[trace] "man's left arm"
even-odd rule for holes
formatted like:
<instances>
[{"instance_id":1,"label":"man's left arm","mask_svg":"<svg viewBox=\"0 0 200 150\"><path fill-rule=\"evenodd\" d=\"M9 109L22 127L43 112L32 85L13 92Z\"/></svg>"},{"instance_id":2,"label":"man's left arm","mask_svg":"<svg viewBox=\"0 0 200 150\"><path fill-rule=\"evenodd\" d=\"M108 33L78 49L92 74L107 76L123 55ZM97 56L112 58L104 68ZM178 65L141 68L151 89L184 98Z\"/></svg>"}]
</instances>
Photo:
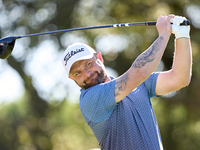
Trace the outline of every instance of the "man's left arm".
<instances>
[{"instance_id":1,"label":"man's left arm","mask_svg":"<svg viewBox=\"0 0 200 150\"><path fill-rule=\"evenodd\" d=\"M192 52L191 47L190 38L189 34L190 28L189 26L180 26L174 25L174 29L172 26L172 33L173 31L174 30L174 33L176 38L175 43L175 50L173 63L172 68L171 70L163 72L161 72L158 76L156 87L156 95L163 95L169 93L173 91L178 90L188 85L189 85L191 79L192 69Z\"/></svg>"}]
</instances>

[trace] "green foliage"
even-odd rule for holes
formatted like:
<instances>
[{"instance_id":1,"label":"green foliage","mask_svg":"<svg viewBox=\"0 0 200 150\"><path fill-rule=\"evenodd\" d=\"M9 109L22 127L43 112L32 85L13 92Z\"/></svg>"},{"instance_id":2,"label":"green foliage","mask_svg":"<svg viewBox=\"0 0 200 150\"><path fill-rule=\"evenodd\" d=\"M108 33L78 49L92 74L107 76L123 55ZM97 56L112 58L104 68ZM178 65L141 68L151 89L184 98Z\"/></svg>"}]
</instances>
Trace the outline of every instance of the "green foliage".
<instances>
[{"instance_id":1,"label":"green foliage","mask_svg":"<svg viewBox=\"0 0 200 150\"><path fill-rule=\"evenodd\" d=\"M55 44L57 54L73 42L83 41L102 52L104 60L106 66L113 68L119 75L123 73L129 68L136 57L142 52L149 47L152 42L157 38L158 34L155 27L149 27L140 26L126 28L102 29L74 32L31 38L26 41L22 41L24 48L20 54L11 56L7 61L9 65L22 77L26 93L22 99L8 105L1 105L0 114L0 149L5 150L69 150L84 150L98 147L98 143L93 134L81 115L78 104L70 103L71 99L69 97L70 92L69 83L62 85L66 78L62 77L50 92L42 91L35 80L36 77L41 77L40 73L36 74L30 73L30 69L35 71L39 68L28 68L27 66L39 44L47 40ZM0 16L3 20L0 25L0 31L1 37L17 34L27 34L75 27L132 22L156 21L159 15L163 15L174 14L186 17L191 20L191 38L193 53L193 77L190 85L170 96L155 98L152 101L163 141L164 149L181 150L196 150L200 148L200 104L199 97L200 73L199 69L200 63L200 45L199 16L200 4L198 0L191 1L181 0L108 0L101 0L97 1L89 0L68 0L64 1L60 0L55 1L51 0L18 0L14 1L8 0L0 1ZM168 44L164 55L162 61L164 65L164 70L171 68L173 58L174 46L174 36L172 35ZM67 93L65 95L66 99L57 99L53 96L56 89L59 94ZM47 68L40 66L43 70L47 72L47 77L50 76ZM54 71L59 67L54 68L52 65L50 69ZM74 92L77 97L78 92Z\"/></svg>"},{"instance_id":2,"label":"green foliage","mask_svg":"<svg viewBox=\"0 0 200 150\"><path fill-rule=\"evenodd\" d=\"M30 112L29 107L27 104L27 100L24 99L8 105L3 106L0 111L0 123L1 131L0 129L1 136L0 141L1 149L7 150L11 149L22 150L30 149L31 150L46 150L50 149L55 150L65 150L67 149L72 150L78 149L83 150L91 148L98 147L98 143L93 134L90 128L86 125L82 116L80 112L78 104L71 104L66 101L57 106L49 106L49 109L45 111L45 116L41 117L36 115L31 111Z\"/></svg>"},{"instance_id":3,"label":"green foliage","mask_svg":"<svg viewBox=\"0 0 200 150\"><path fill-rule=\"evenodd\" d=\"M151 101L153 101L153 105L157 118L158 123L160 127L160 130L163 142L165 149L175 149L186 150L190 149L191 150L195 150L199 149L200 145L199 142L200 138L199 125L199 117L196 115L194 110L188 110L187 105L185 105L181 102L173 102L172 100L168 100L160 101L159 97Z\"/></svg>"}]
</instances>

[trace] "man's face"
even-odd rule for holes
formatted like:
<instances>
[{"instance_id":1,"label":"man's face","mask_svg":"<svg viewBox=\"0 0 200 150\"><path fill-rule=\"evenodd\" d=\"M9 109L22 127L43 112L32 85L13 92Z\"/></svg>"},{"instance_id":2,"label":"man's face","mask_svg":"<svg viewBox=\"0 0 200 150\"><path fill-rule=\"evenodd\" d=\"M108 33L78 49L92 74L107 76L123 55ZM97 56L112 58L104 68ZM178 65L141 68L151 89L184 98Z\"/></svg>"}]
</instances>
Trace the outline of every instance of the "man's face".
<instances>
[{"instance_id":1,"label":"man's face","mask_svg":"<svg viewBox=\"0 0 200 150\"><path fill-rule=\"evenodd\" d=\"M82 60L75 62L72 66L69 74L70 78L72 78L81 88L86 89L93 86L97 84L104 83L108 78L107 74L106 73L105 68L103 64L103 61L97 57L97 54L93 54L95 55L90 59Z\"/></svg>"}]
</instances>

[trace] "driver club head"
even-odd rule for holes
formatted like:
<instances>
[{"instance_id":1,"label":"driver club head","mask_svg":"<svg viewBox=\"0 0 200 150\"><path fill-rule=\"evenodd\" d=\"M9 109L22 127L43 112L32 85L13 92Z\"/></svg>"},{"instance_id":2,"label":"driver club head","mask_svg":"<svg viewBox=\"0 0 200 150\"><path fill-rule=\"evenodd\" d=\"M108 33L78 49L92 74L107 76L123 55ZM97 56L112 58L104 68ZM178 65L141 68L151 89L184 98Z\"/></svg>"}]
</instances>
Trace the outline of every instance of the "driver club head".
<instances>
[{"instance_id":1,"label":"driver club head","mask_svg":"<svg viewBox=\"0 0 200 150\"><path fill-rule=\"evenodd\" d=\"M0 39L0 57L1 59L5 59L9 57L11 54L13 50L15 44L15 40L19 37L13 36L11 37L7 37Z\"/></svg>"}]
</instances>

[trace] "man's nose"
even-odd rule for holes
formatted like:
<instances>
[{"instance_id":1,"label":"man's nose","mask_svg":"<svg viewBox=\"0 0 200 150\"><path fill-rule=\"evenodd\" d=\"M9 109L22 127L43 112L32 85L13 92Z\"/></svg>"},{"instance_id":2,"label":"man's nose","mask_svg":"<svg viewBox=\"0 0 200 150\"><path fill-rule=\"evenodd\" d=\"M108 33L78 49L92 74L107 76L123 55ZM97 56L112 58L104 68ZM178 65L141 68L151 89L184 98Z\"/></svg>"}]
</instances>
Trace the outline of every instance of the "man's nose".
<instances>
[{"instance_id":1,"label":"man's nose","mask_svg":"<svg viewBox=\"0 0 200 150\"><path fill-rule=\"evenodd\" d=\"M84 69L84 76L89 77L91 73L90 70L86 69Z\"/></svg>"}]
</instances>

